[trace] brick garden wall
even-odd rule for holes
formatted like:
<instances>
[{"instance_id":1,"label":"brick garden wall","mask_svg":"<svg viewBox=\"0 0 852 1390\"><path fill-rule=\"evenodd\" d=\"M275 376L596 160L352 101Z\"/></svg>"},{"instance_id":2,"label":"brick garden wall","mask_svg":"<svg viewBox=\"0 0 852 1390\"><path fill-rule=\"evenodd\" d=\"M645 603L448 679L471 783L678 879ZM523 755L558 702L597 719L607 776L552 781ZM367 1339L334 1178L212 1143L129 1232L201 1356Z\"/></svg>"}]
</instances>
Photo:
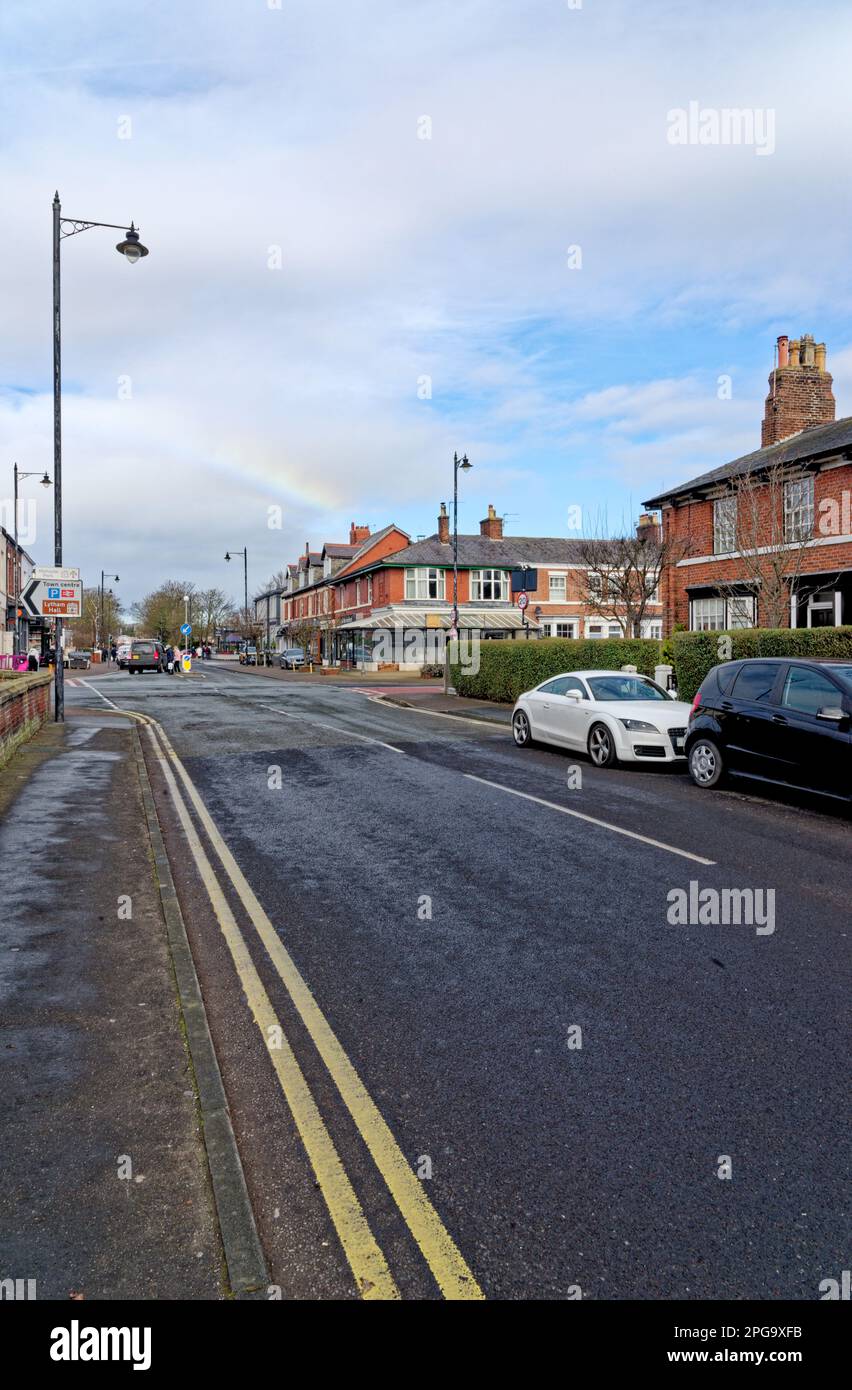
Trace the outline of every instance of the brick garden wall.
<instances>
[{"instance_id":1,"label":"brick garden wall","mask_svg":"<svg viewBox=\"0 0 852 1390\"><path fill-rule=\"evenodd\" d=\"M19 745L35 734L45 721L49 710L51 674L46 671L27 675L7 675L0 672L0 769L7 763Z\"/></svg>"}]
</instances>

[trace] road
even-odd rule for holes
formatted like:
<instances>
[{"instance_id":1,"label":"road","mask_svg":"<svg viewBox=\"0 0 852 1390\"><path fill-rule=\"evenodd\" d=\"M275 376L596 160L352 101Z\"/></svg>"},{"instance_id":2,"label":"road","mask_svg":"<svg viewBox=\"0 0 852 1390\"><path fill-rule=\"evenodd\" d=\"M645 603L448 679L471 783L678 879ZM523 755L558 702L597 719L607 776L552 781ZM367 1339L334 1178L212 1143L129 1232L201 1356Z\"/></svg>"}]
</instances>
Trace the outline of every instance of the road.
<instances>
[{"instance_id":1,"label":"road","mask_svg":"<svg viewBox=\"0 0 852 1390\"><path fill-rule=\"evenodd\" d=\"M68 682L67 702L138 711L163 729L145 731L146 753L263 1244L282 1297L815 1299L820 1282L846 1267L843 1176L848 1165L843 1074L849 972L850 828L847 817L793 799L696 790L681 772L650 769L604 771L547 749L517 750L502 730L386 705L358 688L271 680L217 666L186 678L95 673ZM672 925L669 893L705 887L775 890L774 931L750 925Z\"/></svg>"}]
</instances>

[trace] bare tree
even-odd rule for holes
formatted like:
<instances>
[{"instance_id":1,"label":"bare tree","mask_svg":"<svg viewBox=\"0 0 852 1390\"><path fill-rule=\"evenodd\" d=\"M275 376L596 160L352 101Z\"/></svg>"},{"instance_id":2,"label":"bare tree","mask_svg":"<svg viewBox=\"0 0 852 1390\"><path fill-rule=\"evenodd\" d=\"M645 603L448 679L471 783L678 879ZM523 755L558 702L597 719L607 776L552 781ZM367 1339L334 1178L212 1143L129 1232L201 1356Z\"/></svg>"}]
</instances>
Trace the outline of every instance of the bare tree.
<instances>
[{"instance_id":1,"label":"bare tree","mask_svg":"<svg viewBox=\"0 0 852 1390\"><path fill-rule=\"evenodd\" d=\"M649 605L659 603L659 588L661 579L668 566L674 565L689 552L689 542L673 538L663 539L652 533L610 537L595 537L578 541L578 557L581 568L581 600L591 612L619 625L626 637L639 637Z\"/></svg>"}]
</instances>

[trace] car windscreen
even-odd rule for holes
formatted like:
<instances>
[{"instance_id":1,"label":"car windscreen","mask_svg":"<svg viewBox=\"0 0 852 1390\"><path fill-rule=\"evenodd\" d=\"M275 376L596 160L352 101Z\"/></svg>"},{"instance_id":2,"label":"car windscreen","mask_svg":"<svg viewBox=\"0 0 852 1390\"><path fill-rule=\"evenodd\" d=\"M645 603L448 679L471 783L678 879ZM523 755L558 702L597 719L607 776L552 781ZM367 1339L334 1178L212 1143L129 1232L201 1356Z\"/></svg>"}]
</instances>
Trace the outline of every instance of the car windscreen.
<instances>
[{"instance_id":1,"label":"car windscreen","mask_svg":"<svg viewBox=\"0 0 852 1390\"><path fill-rule=\"evenodd\" d=\"M832 674L840 679L848 689L852 689L852 665L844 666L832 665L830 669Z\"/></svg>"},{"instance_id":2,"label":"car windscreen","mask_svg":"<svg viewBox=\"0 0 852 1390\"><path fill-rule=\"evenodd\" d=\"M625 674L613 673L612 676L586 678L594 699L598 701L665 701L669 698L665 691L649 679Z\"/></svg>"}]
</instances>

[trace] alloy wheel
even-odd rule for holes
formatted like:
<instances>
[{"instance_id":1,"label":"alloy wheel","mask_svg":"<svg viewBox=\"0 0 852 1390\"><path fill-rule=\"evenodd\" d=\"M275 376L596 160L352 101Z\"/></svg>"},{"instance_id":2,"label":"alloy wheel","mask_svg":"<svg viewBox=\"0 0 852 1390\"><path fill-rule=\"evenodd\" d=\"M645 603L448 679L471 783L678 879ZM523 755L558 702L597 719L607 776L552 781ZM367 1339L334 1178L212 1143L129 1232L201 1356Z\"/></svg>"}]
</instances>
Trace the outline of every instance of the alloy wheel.
<instances>
[{"instance_id":1,"label":"alloy wheel","mask_svg":"<svg viewBox=\"0 0 852 1390\"><path fill-rule=\"evenodd\" d=\"M697 784L704 786L710 786L717 780L720 771L718 754L715 745L707 741L700 741L694 745L690 753L690 771Z\"/></svg>"},{"instance_id":2,"label":"alloy wheel","mask_svg":"<svg viewBox=\"0 0 852 1390\"><path fill-rule=\"evenodd\" d=\"M526 746L530 741L530 728L529 721L524 711L518 710L513 717L513 734L515 742L519 747Z\"/></svg>"}]
</instances>

